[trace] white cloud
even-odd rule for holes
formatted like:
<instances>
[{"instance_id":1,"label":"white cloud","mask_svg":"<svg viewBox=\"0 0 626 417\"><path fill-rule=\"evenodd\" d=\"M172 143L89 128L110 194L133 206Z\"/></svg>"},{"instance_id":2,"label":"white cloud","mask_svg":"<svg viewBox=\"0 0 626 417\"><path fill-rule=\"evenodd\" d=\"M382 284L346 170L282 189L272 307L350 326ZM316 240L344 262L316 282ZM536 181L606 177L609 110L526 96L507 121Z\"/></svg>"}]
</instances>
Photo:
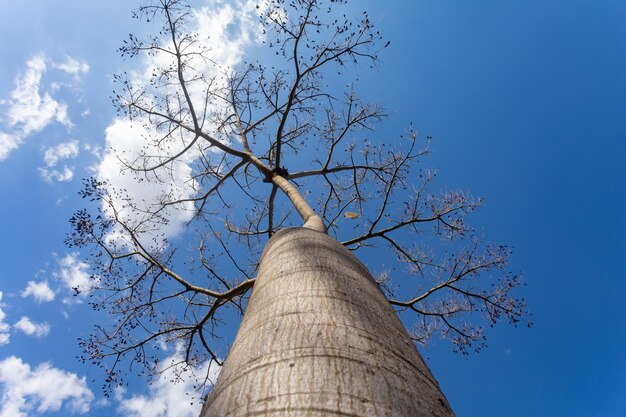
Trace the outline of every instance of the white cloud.
<instances>
[{"instance_id":1,"label":"white cloud","mask_svg":"<svg viewBox=\"0 0 626 417\"><path fill-rule=\"evenodd\" d=\"M41 302L46 302L53 301L55 297L54 291L49 287L48 282L45 280L38 283L33 281L29 281L26 288L22 291L21 296L25 298L25 297L32 296L36 301Z\"/></svg>"},{"instance_id":2,"label":"white cloud","mask_svg":"<svg viewBox=\"0 0 626 417\"><path fill-rule=\"evenodd\" d=\"M9 154L13 150L20 146L23 141L21 137L16 134L11 134L3 132L0 132L0 161L4 160Z\"/></svg>"},{"instance_id":3,"label":"white cloud","mask_svg":"<svg viewBox=\"0 0 626 417\"><path fill-rule=\"evenodd\" d=\"M4 322L6 315L3 311L1 307L3 306L1 302L3 295L2 291L0 291L0 346L8 344L10 340L10 335L9 331L10 327L8 324Z\"/></svg>"},{"instance_id":4,"label":"white cloud","mask_svg":"<svg viewBox=\"0 0 626 417\"><path fill-rule=\"evenodd\" d=\"M60 280L65 287L70 290L75 297L67 297L63 300L66 304L75 301L80 302L80 299L87 295L93 286L94 282L88 272L89 265L83 262L78 259L78 253L70 253L59 261L60 270L54 274L56 278Z\"/></svg>"},{"instance_id":5,"label":"white cloud","mask_svg":"<svg viewBox=\"0 0 626 417\"><path fill-rule=\"evenodd\" d=\"M40 86L43 74L46 72L46 58L42 55L36 55L27 62L27 68L24 74L18 76L15 83L17 87L10 93L10 107L7 113L9 127L19 127L24 136L41 130L52 121L56 120L66 124L72 123L67 118L66 107L60 104L47 93L40 95Z\"/></svg>"},{"instance_id":6,"label":"white cloud","mask_svg":"<svg viewBox=\"0 0 626 417\"><path fill-rule=\"evenodd\" d=\"M12 326L16 329L19 330L28 335L33 335L38 338L42 338L48 335L50 331L50 326L47 322L41 323L35 323L31 321L28 317L24 316Z\"/></svg>"},{"instance_id":7,"label":"white cloud","mask_svg":"<svg viewBox=\"0 0 626 417\"><path fill-rule=\"evenodd\" d=\"M146 174L131 172L119 159L132 163L141 159L141 155L160 155L165 158L164 151L174 156L185 144L178 144L179 149L158 149L147 142L145 137L157 137L156 133L143 127L151 123L136 117L132 125L129 121L116 119L106 128L106 146L100 163L95 170L98 180L107 182L112 190L125 190L137 206L136 210L127 209L121 215L124 220L136 225L144 220L141 213L164 200L169 201L193 196L197 185L191 177L192 171L191 164L201 153L197 150L189 150L184 158L180 158L169 173L158 172L159 180L146 181ZM261 32L255 1L245 0L229 4L222 2L194 10L191 15L190 32L198 32L198 40L208 39L211 47L209 54L210 60L198 59L187 67L204 74L209 78L238 64L243 60L245 49L260 40L258 37ZM167 224L158 226L158 233L168 237L176 236L193 216L193 204L189 203L160 212L167 220ZM155 67L166 67L172 65L172 56L168 54L157 54L146 58L140 71L136 73L132 84L147 84ZM188 85L193 100L203 103L206 95L206 86L201 83ZM111 198L117 209L127 202L124 196L118 194ZM116 230L108 238L119 239L124 235ZM145 237L149 241L154 233L147 233ZM105 212L110 213L109 208L105 206ZM199 43L193 47L202 48ZM213 108L218 113L221 108ZM164 45L165 50L170 46Z\"/></svg>"},{"instance_id":8,"label":"white cloud","mask_svg":"<svg viewBox=\"0 0 626 417\"><path fill-rule=\"evenodd\" d=\"M43 159L44 159L45 167L40 167L39 169L40 173L46 182L59 181L57 182L70 181L73 177L73 167L66 165L58 167L59 163L65 160L77 158L79 151L78 140L71 140L71 141L51 147L45 149Z\"/></svg>"},{"instance_id":9,"label":"white cloud","mask_svg":"<svg viewBox=\"0 0 626 417\"><path fill-rule=\"evenodd\" d=\"M74 172L72 167L64 166L59 169L55 169L39 168L39 171L43 179L48 183L52 183L53 181L62 182L67 182L72 180Z\"/></svg>"},{"instance_id":10,"label":"white cloud","mask_svg":"<svg viewBox=\"0 0 626 417\"><path fill-rule=\"evenodd\" d=\"M8 131L0 132L0 161L4 159L24 142L28 136L38 133L52 123L57 122L71 129L72 123L69 117L67 104L58 101L50 94L57 92L63 84L56 82L48 83L48 92L42 80L48 68L48 59L42 54L37 54L27 61L25 71L16 77L14 89L7 100L2 100L2 104L8 105L3 122ZM65 63L51 65L53 67L73 75L76 80L88 70L88 65L67 56Z\"/></svg>"},{"instance_id":11,"label":"white cloud","mask_svg":"<svg viewBox=\"0 0 626 417\"><path fill-rule=\"evenodd\" d=\"M191 167L185 163L179 163L174 166L171 173L163 176L160 181L144 181L144 174L132 172L121 163L119 156L133 161L145 147L142 138L151 133L142 127L123 120L115 120L106 130L106 143L109 150L105 152L97 170L97 176L99 180L106 180L114 190L124 190L132 198L134 203L139 210L125 210L119 214L122 219L134 225L144 220L141 211L147 211L156 204L166 195L170 199L189 198L194 194ZM193 202L185 205L183 210L173 208L163 211L162 215L169 220L168 224L159 226L157 233L163 233L167 236L176 235L193 216ZM127 204L124 194L116 194L111 197L117 209ZM146 233L145 239L149 240L153 233ZM105 212L111 214L109 207L105 207Z\"/></svg>"},{"instance_id":12,"label":"white cloud","mask_svg":"<svg viewBox=\"0 0 626 417\"><path fill-rule=\"evenodd\" d=\"M86 414L90 408L90 404L94 397L93 393L87 386L85 377L80 378L75 374L53 367L48 363L41 364L34 369L17 357L12 356L0 361L0 417L24 417L49 411L59 411L62 406L71 414Z\"/></svg>"},{"instance_id":13,"label":"white cloud","mask_svg":"<svg viewBox=\"0 0 626 417\"><path fill-rule=\"evenodd\" d=\"M198 34L200 39L207 38L213 47L210 52L210 58L223 67L230 68L240 63L243 59L246 47L251 46L254 42L260 43L263 30L259 22L258 16L257 1L247 0L238 1L233 4L223 4L217 7L213 4L193 11L193 15L196 25L194 29Z\"/></svg>"},{"instance_id":14,"label":"white cloud","mask_svg":"<svg viewBox=\"0 0 626 417\"><path fill-rule=\"evenodd\" d=\"M69 74L83 74L89 72L89 65L84 61L79 61L67 55L65 62L58 64L54 64L55 68L62 70Z\"/></svg>"},{"instance_id":15,"label":"white cloud","mask_svg":"<svg viewBox=\"0 0 626 417\"><path fill-rule=\"evenodd\" d=\"M181 368L169 368L170 364L177 363L182 359L182 354L179 350L176 354L167 358L162 362L161 369L162 373L159 378L150 386L148 395L135 395L125 399L123 391L115 393L120 404L118 410L121 414L130 417L197 417L201 409L201 402L200 393L195 393L195 387L200 384L208 374L210 381L215 381L221 368L214 363L207 371L206 365L185 372L185 380L174 384L171 380L177 380Z\"/></svg>"},{"instance_id":16,"label":"white cloud","mask_svg":"<svg viewBox=\"0 0 626 417\"><path fill-rule=\"evenodd\" d=\"M54 147L48 148L44 151L44 161L48 167L53 167L57 165L60 160L71 158L75 158L79 154L78 140L73 140L68 142L60 144Z\"/></svg>"},{"instance_id":17,"label":"white cloud","mask_svg":"<svg viewBox=\"0 0 626 417\"><path fill-rule=\"evenodd\" d=\"M47 92L40 94L40 86L42 77L46 70L46 61L44 55L36 55L27 62L27 70L16 78L14 90L10 94L8 111L6 112L7 126L11 129L11 133L4 133L0 143L0 159L6 158L10 151L18 147L27 136L40 131L53 121L57 121L68 126L72 126L67 114L67 106L56 101Z\"/></svg>"}]
</instances>

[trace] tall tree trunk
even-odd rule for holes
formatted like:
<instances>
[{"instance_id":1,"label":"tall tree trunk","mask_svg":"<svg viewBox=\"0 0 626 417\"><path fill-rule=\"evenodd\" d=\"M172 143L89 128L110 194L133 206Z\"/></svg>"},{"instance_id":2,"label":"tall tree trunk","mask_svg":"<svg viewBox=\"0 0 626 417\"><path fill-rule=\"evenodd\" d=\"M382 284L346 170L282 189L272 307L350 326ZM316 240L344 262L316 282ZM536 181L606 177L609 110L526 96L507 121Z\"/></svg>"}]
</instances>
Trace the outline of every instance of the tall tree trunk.
<instances>
[{"instance_id":1,"label":"tall tree trunk","mask_svg":"<svg viewBox=\"0 0 626 417\"><path fill-rule=\"evenodd\" d=\"M308 228L290 228L279 232L269 241L262 256L257 278L247 309L235 340L216 384L208 396L201 417L290 416L296 417L339 416L369 417L374 416L454 416L437 383L410 339L407 332L366 267L348 250L330 236Z\"/></svg>"}]
</instances>

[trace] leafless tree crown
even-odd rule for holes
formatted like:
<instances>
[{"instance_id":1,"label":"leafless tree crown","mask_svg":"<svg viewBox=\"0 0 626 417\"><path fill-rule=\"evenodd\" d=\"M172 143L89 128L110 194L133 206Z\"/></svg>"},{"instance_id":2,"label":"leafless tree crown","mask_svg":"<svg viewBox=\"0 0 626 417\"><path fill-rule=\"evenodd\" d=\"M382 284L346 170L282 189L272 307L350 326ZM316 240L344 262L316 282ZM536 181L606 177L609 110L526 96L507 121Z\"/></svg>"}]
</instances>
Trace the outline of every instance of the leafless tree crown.
<instances>
[{"instance_id":1,"label":"leafless tree crown","mask_svg":"<svg viewBox=\"0 0 626 417\"><path fill-rule=\"evenodd\" d=\"M126 74L117 75L113 101L121 115L143 129L145 147L135 155L118 153L119 162L141 182L157 184L180 180L180 167L191 167L177 188L165 188L156 201L145 203L97 178L86 180L83 196L96 202L99 213L82 209L71 218L73 230L66 243L89 251L94 283L92 307L108 312L114 320L98 326L91 337L81 341L85 354L83 359L106 368L109 387L119 384L128 364L142 364L148 372L156 369L159 342L182 344L185 363L193 364L209 359L220 363L220 325L246 306L246 296L254 284L256 261L265 241L277 230L319 216L330 234L358 253L387 250L396 258L379 271L379 285L409 325L415 343L426 343L433 334L440 334L462 353L484 346L483 324L494 325L500 318L516 324L526 315L524 303L509 294L521 281L505 269L510 250L504 246L485 246L464 219L482 203L461 191L431 192L434 173L420 166L428 151L429 137L422 141L412 128L394 140L375 140L374 125L385 116L381 106L361 101L352 87L334 87L358 66L373 66L386 44L365 12L359 15L337 0L263 1L258 6L263 41L269 52L232 69L213 63L210 48L220 48L188 30L193 11L183 0L156 0L138 9L135 16L163 26L155 36L144 38L131 35L120 50L123 57L144 57L156 63L144 84ZM181 238L170 238L161 232L171 221L172 213L189 213Z\"/></svg>"}]
</instances>

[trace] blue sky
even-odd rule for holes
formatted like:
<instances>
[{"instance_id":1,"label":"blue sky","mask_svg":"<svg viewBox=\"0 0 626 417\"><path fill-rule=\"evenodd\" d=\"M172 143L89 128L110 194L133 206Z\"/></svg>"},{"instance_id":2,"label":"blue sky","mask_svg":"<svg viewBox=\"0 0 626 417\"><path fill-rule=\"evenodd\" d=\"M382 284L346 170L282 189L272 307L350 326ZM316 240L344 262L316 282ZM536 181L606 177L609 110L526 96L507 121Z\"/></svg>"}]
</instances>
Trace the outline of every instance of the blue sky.
<instances>
[{"instance_id":1,"label":"blue sky","mask_svg":"<svg viewBox=\"0 0 626 417\"><path fill-rule=\"evenodd\" d=\"M359 88L365 98L381 103L390 115L378 129L381 136L395 137L411 123L424 135L433 136L433 153L426 164L438 170L438 186L459 188L485 198L487 203L471 220L488 239L514 247L511 269L522 271L527 285L521 291L533 313L531 329L499 325L489 331L488 348L470 356L456 355L440 340L422 351L458 417L545 416L620 416L626 414L626 306L626 242L626 25L626 4L622 1L436 1L364 0L351 4L358 11L365 8L390 43L377 70L359 69ZM10 0L3 7L0 77L0 244L2 264L0 275L0 416L68 415L68 411L90 416L140 415L139 410L183 417L197 412L175 401L186 389L158 382L148 389L139 378L115 398L102 398L98 370L79 364L77 338L88 334L91 324L107 318L92 313L82 296L73 297L71 287L85 280L87 267L79 254L62 245L70 215L84 204L77 196L81 179L101 169L107 143L115 143L114 113L109 98L114 73L136 67L120 58L116 51L127 34L139 30L129 15L134 6L126 1L97 2L65 1L60 4L41 1L26 3ZM65 383L53 393L35 388L52 383Z\"/></svg>"}]
</instances>

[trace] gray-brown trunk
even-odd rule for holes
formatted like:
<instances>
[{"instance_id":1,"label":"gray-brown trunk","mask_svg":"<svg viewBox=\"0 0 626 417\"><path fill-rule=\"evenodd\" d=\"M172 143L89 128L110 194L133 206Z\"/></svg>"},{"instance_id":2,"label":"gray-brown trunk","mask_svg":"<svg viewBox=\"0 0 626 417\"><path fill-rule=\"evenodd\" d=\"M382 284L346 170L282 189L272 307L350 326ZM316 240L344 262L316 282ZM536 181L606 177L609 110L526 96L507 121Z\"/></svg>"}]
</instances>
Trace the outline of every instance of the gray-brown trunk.
<instances>
[{"instance_id":1,"label":"gray-brown trunk","mask_svg":"<svg viewBox=\"0 0 626 417\"><path fill-rule=\"evenodd\" d=\"M335 416L398 416L450 416L454 415L434 378L410 339L407 332L366 267L348 250L328 235L306 228L290 228L277 233L268 243L262 257L255 286L238 333L216 384L208 397L201 417L286 416L300 417Z\"/></svg>"}]
</instances>

